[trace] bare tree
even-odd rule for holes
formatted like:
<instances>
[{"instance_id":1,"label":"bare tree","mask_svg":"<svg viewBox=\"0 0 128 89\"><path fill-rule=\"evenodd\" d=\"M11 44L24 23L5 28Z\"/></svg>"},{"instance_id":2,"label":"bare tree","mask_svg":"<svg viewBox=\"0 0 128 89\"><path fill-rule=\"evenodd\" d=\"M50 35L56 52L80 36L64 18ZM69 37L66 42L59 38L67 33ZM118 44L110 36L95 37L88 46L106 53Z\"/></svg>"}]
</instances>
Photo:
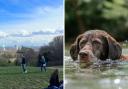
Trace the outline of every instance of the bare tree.
<instances>
[{"instance_id":1,"label":"bare tree","mask_svg":"<svg viewBox=\"0 0 128 89\"><path fill-rule=\"evenodd\" d=\"M40 48L40 52L39 53L43 55L45 52L45 55L44 55L46 58L48 62L48 65L63 65L63 36L57 36L53 39L54 40L50 42L49 45L45 46L43 46Z\"/></svg>"}]
</instances>

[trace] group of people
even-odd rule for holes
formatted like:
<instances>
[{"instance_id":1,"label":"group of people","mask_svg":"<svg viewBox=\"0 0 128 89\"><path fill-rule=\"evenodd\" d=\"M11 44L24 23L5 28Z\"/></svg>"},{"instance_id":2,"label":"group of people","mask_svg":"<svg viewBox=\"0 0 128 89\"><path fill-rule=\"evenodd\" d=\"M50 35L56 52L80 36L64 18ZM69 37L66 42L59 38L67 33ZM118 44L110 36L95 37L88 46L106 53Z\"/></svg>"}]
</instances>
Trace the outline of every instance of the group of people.
<instances>
[{"instance_id":1,"label":"group of people","mask_svg":"<svg viewBox=\"0 0 128 89\"><path fill-rule=\"evenodd\" d=\"M44 55L39 54L38 56L39 64L41 72L43 71L43 68L46 73L46 60L44 56ZM21 59L21 64L23 72L23 73L27 73L27 69L26 64L27 66L27 60L24 55L23 53Z\"/></svg>"},{"instance_id":2,"label":"group of people","mask_svg":"<svg viewBox=\"0 0 128 89\"><path fill-rule=\"evenodd\" d=\"M49 82L49 84L47 88L43 88L46 89L63 89L63 80L59 81L59 73L57 68L51 75ZM46 60L44 55L39 54L38 57L40 69L41 73L43 70L43 68L46 73ZM23 72L23 73L27 73L27 66L26 68L27 61L24 55L25 54L22 54L21 63L22 68Z\"/></svg>"}]
</instances>

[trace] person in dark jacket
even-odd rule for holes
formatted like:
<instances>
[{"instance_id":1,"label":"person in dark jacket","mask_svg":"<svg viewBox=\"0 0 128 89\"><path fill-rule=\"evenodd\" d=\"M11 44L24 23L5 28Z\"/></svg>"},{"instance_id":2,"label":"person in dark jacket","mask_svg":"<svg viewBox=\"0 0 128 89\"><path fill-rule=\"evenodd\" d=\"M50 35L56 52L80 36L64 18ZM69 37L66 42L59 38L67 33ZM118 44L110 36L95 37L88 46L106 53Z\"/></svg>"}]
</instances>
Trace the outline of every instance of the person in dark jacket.
<instances>
[{"instance_id":1,"label":"person in dark jacket","mask_svg":"<svg viewBox=\"0 0 128 89\"><path fill-rule=\"evenodd\" d=\"M46 73L46 60L44 56L43 54L43 57L40 53L38 57L40 66L41 71L43 71L43 69L44 69Z\"/></svg>"},{"instance_id":2,"label":"person in dark jacket","mask_svg":"<svg viewBox=\"0 0 128 89\"><path fill-rule=\"evenodd\" d=\"M26 73L27 73L26 64L26 59L24 55L22 54L21 64L23 72Z\"/></svg>"}]
</instances>

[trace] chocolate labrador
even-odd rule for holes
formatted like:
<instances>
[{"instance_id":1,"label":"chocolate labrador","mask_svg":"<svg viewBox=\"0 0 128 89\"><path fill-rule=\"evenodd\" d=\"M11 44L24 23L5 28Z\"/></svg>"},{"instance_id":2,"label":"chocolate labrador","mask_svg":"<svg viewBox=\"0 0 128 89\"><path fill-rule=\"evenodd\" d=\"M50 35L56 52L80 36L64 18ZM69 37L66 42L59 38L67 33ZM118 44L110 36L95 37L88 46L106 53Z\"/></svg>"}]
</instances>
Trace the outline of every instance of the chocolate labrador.
<instances>
[{"instance_id":1,"label":"chocolate labrador","mask_svg":"<svg viewBox=\"0 0 128 89\"><path fill-rule=\"evenodd\" d=\"M71 45L70 54L73 60L79 60L81 62L90 63L88 62L93 62L100 59L101 60L111 59L112 60L117 60L121 58L122 56L122 49L119 43L110 35L106 32L102 30L89 30L82 34L77 37L75 42ZM124 59L124 56L123 57Z\"/></svg>"}]
</instances>

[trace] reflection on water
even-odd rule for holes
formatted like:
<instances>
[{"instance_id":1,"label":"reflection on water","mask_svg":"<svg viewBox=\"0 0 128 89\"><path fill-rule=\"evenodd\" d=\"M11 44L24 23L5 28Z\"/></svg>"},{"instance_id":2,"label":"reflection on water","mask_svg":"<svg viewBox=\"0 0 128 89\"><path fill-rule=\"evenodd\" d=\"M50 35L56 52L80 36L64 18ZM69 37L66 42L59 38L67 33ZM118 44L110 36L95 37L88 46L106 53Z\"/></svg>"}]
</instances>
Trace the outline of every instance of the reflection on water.
<instances>
[{"instance_id":1,"label":"reflection on water","mask_svg":"<svg viewBox=\"0 0 128 89\"><path fill-rule=\"evenodd\" d=\"M79 65L78 64L73 62L69 56L65 56L65 67L66 65L65 70L66 70L65 75L65 89L127 89L128 87L128 62L118 62L118 65L114 66L115 67L111 66L106 66L104 67L102 66L94 68L89 68L83 69L79 68ZM128 50L127 50L123 53L128 53Z\"/></svg>"}]
</instances>

